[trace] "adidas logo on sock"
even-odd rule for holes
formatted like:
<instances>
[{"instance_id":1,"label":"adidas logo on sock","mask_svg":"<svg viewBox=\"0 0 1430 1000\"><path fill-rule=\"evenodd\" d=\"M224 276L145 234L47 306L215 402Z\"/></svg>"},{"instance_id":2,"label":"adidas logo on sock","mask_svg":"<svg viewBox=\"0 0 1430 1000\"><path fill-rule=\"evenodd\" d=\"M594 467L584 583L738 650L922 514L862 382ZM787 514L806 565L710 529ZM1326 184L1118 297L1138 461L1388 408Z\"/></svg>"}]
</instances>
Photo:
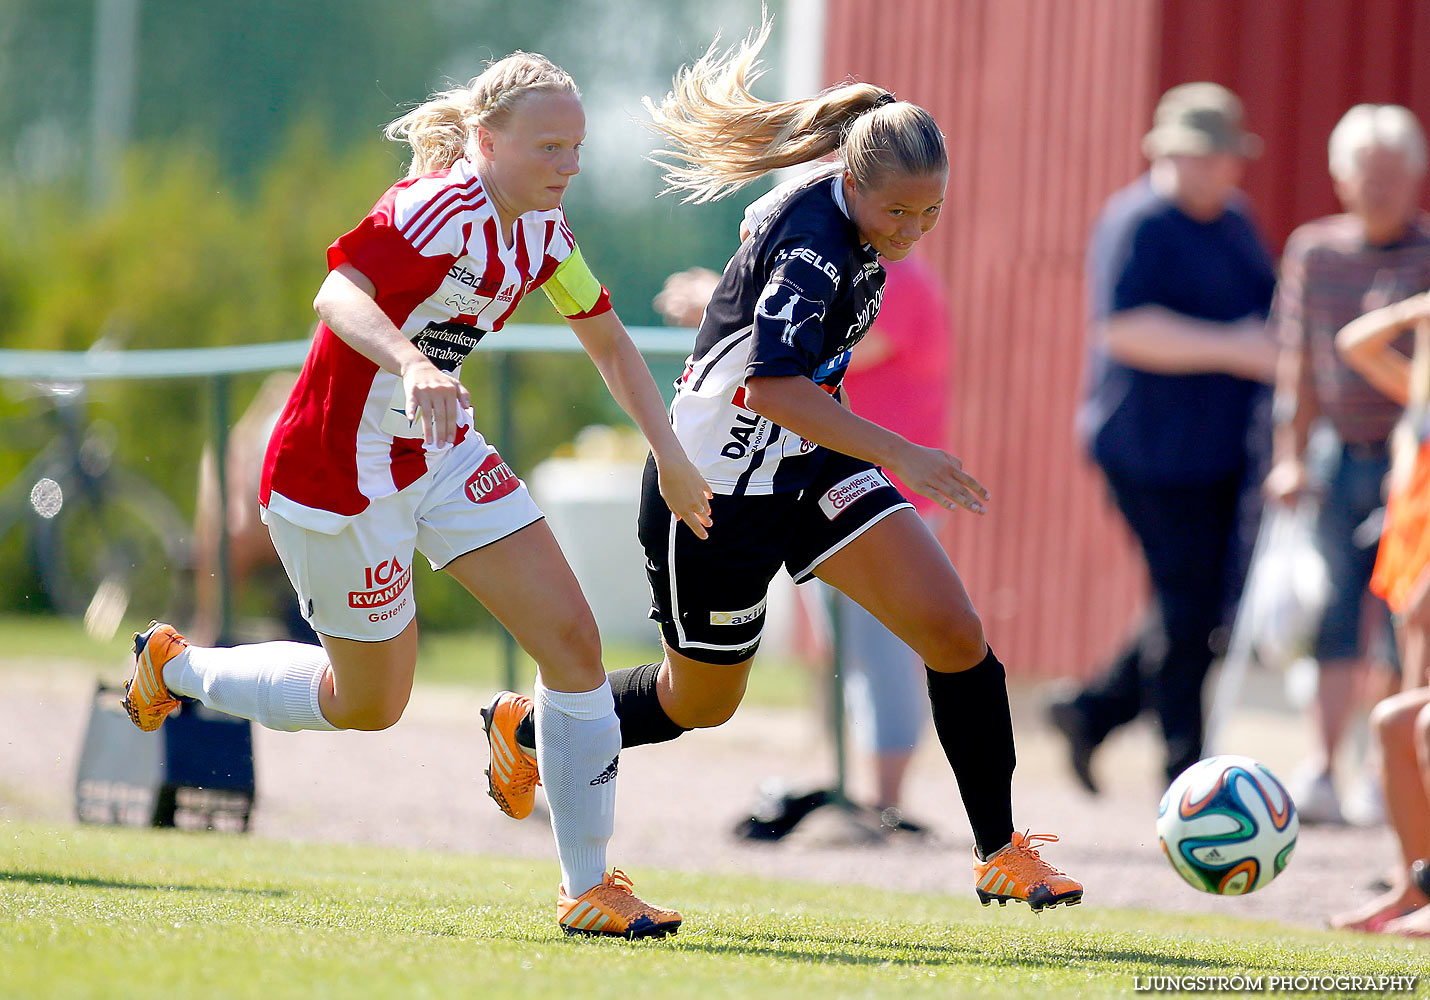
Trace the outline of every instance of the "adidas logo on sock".
<instances>
[{"instance_id":1,"label":"adidas logo on sock","mask_svg":"<svg viewBox=\"0 0 1430 1000\"><path fill-rule=\"evenodd\" d=\"M594 778L589 783L590 786L601 785L617 779L619 756L617 755L610 763L601 774Z\"/></svg>"}]
</instances>

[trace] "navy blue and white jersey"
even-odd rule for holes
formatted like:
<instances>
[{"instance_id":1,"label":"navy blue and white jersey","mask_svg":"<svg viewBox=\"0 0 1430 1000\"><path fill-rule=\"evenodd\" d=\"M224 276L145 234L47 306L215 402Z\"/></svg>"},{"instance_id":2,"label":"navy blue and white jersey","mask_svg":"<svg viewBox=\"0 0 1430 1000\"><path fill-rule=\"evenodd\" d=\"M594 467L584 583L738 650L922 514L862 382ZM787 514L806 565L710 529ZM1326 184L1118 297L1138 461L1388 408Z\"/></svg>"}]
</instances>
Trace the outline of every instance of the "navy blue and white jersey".
<instances>
[{"instance_id":1,"label":"navy blue and white jersey","mask_svg":"<svg viewBox=\"0 0 1430 1000\"><path fill-rule=\"evenodd\" d=\"M827 452L745 407L745 382L748 377L797 376L809 378L836 397L854 347L874 323L883 293L885 273L873 248L861 240L843 198L840 171L830 166L776 189L754 204L746 217L751 233L730 261L704 313L693 352L679 381L671 412L672 424L683 448L716 493L734 495L778 493L807 487L825 460Z\"/></svg>"}]
</instances>

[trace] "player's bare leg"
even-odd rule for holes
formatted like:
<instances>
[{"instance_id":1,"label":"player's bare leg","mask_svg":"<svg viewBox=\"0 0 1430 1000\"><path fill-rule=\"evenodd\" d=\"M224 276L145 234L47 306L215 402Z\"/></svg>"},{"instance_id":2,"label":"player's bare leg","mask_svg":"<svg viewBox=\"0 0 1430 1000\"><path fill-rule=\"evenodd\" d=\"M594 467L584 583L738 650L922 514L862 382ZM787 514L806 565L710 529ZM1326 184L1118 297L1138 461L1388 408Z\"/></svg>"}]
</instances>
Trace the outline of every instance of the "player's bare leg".
<instances>
[{"instance_id":1,"label":"player's bare leg","mask_svg":"<svg viewBox=\"0 0 1430 1000\"><path fill-rule=\"evenodd\" d=\"M1331 927L1375 932L1384 929L1387 923L1414 911L1430 908L1430 897L1411 875L1414 862L1430 857L1430 690L1423 688L1391 696L1377 704L1370 715L1371 728L1380 750L1385 796L1390 824L1399 844L1399 861L1389 890L1361 907L1331 917Z\"/></svg>"},{"instance_id":2,"label":"player's bare leg","mask_svg":"<svg viewBox=\"0 0 1430 1000\"><path fill-rule=\"evenodd\" d=\"M753 658L731 665L705 663L685 656L665 645L665 661L660 670L656 686L660 704L671 721L682 729L709 728L721 725L732 717L742 700L745 693Z\"/></svg>"},{"instance_id":3,"label":"player's bare leg","mask_svg":"<svg viewBox=\"0 0 1430 1000\"><path fill-rule=\"evenodd\" d=\"M320 639L333 665L319 692L320 706L325 717L339 728L374 731L388 728L399 721L409 701L416 667L418 627L415 618L393 639L380 642L366 642L320 635Z\"/></svg>"},{"instance_id":4,"label":"player's bare leg","mask_svg":"<svg viewBox=\"0 0 1430 1000\"><path fill-rule=\"evenodd\" d=\"M979 618L951 562L922 519L911 509L898 509L885 517L816 567L815 575L857 601L921 656L925 663L935 730L954 771L974 835L976 888L983 902L1027 901L1034 909L1080 902L1083 886L1040 858L1037 845L1057 838L1050 835L1015 833L1012 820L1010 783L1016 759L1004 669L985 641Z\"/></svg>"}]
</instances>

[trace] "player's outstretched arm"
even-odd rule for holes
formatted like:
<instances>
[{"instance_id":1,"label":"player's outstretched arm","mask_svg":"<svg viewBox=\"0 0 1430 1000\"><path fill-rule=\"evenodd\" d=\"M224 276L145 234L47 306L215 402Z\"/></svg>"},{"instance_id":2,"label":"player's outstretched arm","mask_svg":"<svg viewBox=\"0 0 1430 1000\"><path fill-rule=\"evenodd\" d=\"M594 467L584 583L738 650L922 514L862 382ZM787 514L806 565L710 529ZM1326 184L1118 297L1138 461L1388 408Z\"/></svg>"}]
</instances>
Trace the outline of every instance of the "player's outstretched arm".
<instances>
[{"instance_id":1,"label":"player's outstretched arm","mask_svg":"<svg viewBox=\"0 0 1430 1000\"><path fill-rule=\"evenodd\" d=\"M888 468L912 489L948 508L961 507L982 515L990 493L962 468L961 460L941 449L920 446L879 425L854 414L808 378L797 376L764 376L747 378L745 402L751 409L789 431L832 450Z\"/></svg>"},{"instance_id":2,"label":"player's outstretched arm","mask_svg":"<svg viewBox=\"0 0 1430 1000\"><path fill-rule=\"evenodd\" d=\"M1336 336L1336 346L1348 364L1385 395L1402 405L1408 404L1410 399L1411 363L1393 344L1403 330L1430 319L1430 293L1422 293L1362 315L1342 328Z\"/></svg>"},{"instance_id":3,"label":"player's outstretched arm","mask_svg":"<svg viewBox=\"0 0 1430 1000\"><path fill-rule=\"evenodd\" d=\"M646 364L613 309L588 318L572 319L568 322L603 378L614 399L632 419L650 444L657 468L662 498L699 538L706 538L711 522L709 501L713 494L703 477L689 460L669 423L663 401Z\"/></svg>"}]
</instances>

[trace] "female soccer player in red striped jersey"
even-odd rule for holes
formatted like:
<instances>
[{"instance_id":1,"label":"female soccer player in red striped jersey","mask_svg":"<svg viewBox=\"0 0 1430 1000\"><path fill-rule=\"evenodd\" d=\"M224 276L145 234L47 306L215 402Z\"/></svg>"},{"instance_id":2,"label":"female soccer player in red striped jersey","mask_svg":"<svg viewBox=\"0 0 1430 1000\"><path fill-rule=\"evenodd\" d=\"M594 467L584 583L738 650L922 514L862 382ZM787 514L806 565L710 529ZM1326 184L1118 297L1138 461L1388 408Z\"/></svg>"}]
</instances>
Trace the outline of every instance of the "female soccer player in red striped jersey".
<instances>
[{"instance_id":1,"label":"female soccer player in red striped jersey","mask_svg":"<svg viewBox=\"0 0 1430 1000\"><path fill-rule=\"evenodd\" d=\"M869 84L851 83L804 100L767 104L748 93L770 25L723 56L713 48L676 78L675 90L659 104L647 103L656 128L674 148L667 162L667 185L697 201L716 200L774 169L839 156L755 203L748 232L713 293L670 412L678 437L712 488L713 525L705 537L672 518L658 501L658 463L648 463L639 530L665 649L665 660L611 674L625 747L670 740L691 728L719 726L741 702L763 627L768 583L783 565L797 582L816 576L861 604L924 659L935 730L955 774L974 835L976 891L983 902L1026 901L1033 909L1081 902L1082 885L1041 858L1037 844L1057 837L1014 831L1011 801L1014 745L1004 668L985 641L980 620L944 549L879 466L945 507L983 512L988 495L950 453L917 444L856 415L844 404L841 383L854 347L874 323L885 284L880 258L902 260L937 222L949 172L944 139L930 113ZM518 770L541 766L540 752L519 762ZM509 742L525 745L524 726L517 725Z\"/></svg>"},{"instance_id":2,"label":"female soccer player in red striped jersey","mask_svg":"<svg viewBox=\"0 0 1430 1000\"><path fill-rule=\"evenodd\" d=\"M384 729L399 720L410 694L418 649L410 569L414 548L451 575L494 614L538 664L535 718L541 765L562 872L557 918L567 932L659 937L679 926L679 913L639 901L622 872L606 872L605 851L612 829L620 734L593 616L542 515L513 471L476 429L460 366L482 336L499 330L523 296L539 286L568 321L614 396L646 436L658 463L661 495L673 514L700 536L709 528L709 489L673 434L655 383L572 237L561 208L563 194L577 171L586 122L574 80L542 56L519 52L493 63L467 86L440 94L388 126L388 137L407 140L414 152L409 176L391 187L362 222L328 248L329 273L314 302L322 324L271 440L258 500L302 609L323 644L267 643L220 649L191 646L170 626L157 623L136 638L136 666L123 703L138 726L153 731L183 695L278 730ZM497 759L494 772L510 771L510 762Z\"/></svg>"}]
</instances>

